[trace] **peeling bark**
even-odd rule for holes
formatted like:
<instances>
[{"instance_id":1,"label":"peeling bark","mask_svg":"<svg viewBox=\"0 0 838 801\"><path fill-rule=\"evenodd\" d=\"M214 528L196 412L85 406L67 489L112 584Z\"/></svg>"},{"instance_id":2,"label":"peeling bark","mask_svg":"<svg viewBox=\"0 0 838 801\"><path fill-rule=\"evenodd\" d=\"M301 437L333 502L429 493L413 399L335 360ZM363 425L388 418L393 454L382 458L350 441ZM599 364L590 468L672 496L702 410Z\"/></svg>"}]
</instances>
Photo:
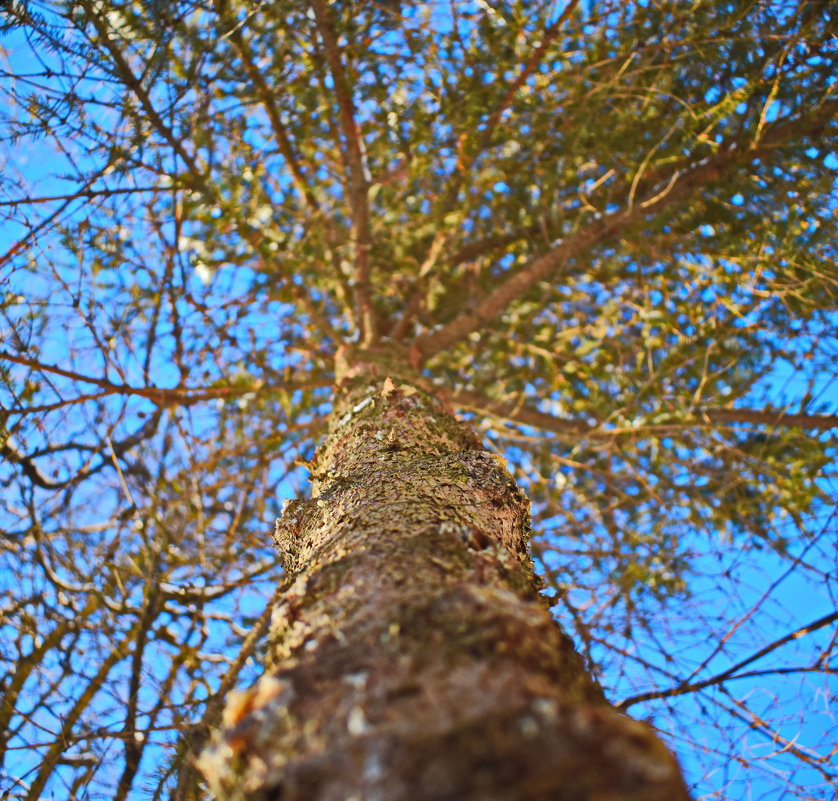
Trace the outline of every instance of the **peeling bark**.
<instances>
[{"instance_id":1,"label":"peeling bark","mask_svg":"<svg viewBox=\"0 0 838 801\"><path fill-rule=\"evenodd\" d=\"M675 801L688 798L676 761L648 727L614 711L588 674L570 639L558 628L540 594L528 552L529 503L499 459L486 451L470 428L452 417L410 368L407 354L364 351L339 353L336 370L338 385L329 431L311 466L312 500L292 501L277 524L275 539L294 584L273 612L267 672L253 688L229 698L222 727L198 763L217 798L298 801L424 801L539 801Z\"/></svg>"}]
</instances>

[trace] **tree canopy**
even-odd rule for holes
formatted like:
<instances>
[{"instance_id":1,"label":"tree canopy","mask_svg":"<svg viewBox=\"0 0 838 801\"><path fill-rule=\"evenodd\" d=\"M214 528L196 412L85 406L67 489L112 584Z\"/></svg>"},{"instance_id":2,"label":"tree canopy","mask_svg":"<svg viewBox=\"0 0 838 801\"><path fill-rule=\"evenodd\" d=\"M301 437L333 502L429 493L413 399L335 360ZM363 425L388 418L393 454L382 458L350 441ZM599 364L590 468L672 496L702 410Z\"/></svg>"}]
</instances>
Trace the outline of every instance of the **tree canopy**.
<instances>
[{"instance_id":1,"label":"tree canopy","mask_svg":"<svg viewBox=\"0 0 838 801\"><path fill-rule=\"evenodd\" d=\"M806 0L591 2L309 2L13 0L0 5L2 121L0 276L2 282L0 568L3 775L11 797L169 798L183 760L182 736L213 723L225 691L254 674L280 567L269 536L284 499L305 492L305 468L329 411L335 354L344 343L394 340L510 467L533 504L533 551L556 611L613 702L655 723L684 762L697 797L832 798L838 781L829 700L834 693L836 597L834 491L836 395L838 8Z\"/></svg>"}]
</instances>

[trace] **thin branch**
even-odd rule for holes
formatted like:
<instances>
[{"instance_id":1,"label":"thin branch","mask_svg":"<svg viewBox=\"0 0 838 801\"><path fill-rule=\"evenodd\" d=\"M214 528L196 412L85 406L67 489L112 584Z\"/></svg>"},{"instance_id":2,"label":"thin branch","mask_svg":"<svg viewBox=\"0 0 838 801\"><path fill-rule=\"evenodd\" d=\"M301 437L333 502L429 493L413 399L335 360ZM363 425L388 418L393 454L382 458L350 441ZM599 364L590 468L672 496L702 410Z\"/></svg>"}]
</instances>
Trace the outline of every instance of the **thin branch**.
<instances>
[{"instance_id":1,"label":"thin branch","mask_svg":"<svg viewBox=\"0 0 838 801\"><path fill-rule=\"evenodd\" d=\"M727 680L744 677L737 675L740 670L792 640L797 639L826 626L838 620L838 610L816 620L811 623L776 640L748 657L722 672L700 682L688 683L682 683L668 689L637 694L621 701L615 705L617 709L624 710L637 703L645 701L682 695L698 691L712 685L720 684Z\"/></svg>"},{"instance_id":2,"label":"thin branch","mask_svg":"<svg viewBox=\"0 0 838 801\"><path fill-rule=\"evenodd\" d=\"M0 207L10 207L15 208L19 206L28 204L32 205L57 201L70 201L80 198L91 199L97 197L109 197L122 194L129 194L137 192L150 192L163 191L171 189L171 185L165 187L159 186L152 186L96 189L83 188L71 193L59 195L36 197L27 197L4 201L0 201Z\"/></svg>"},{"instance_id":3,"label":"thin branch","mask_svg":"<svg viewBox=\"0 0 838 801\"><path fill-rule=\"evenodd\" d=\"M330 9L325 0L310 0L317 26L324 45L326 57L332 78L338 107L338 114L346 148L346 166L348 174L349 194L355 241L354 268L354 299L361 343L372 344L378 337L378 324L372 300L370 253L372 242L368 196L368 182L364 161L361 136L356 119L356 111L351 89L341 57L341 53Z\"/></svg>"},{"instance_id":4,"label":"thin branch","mask_svg":"<svg viewBox=\"0 0 838 801\"><path fill-rule=\"evenodd\" d=\"M256 65L253 54L241 30L241 24L237 23L227 36L238 53L249 78L255 86L270 121L278 147L290 171L293 184L311 212L320 213L320 207L311 189L311 180L305 173L296 153L288 130L281 120L274 92L265 79L263 72ZM224 13L226 3L216 0L216 9L226 24L232 22Z\"/></svg>"},{"instance_id":5,"label":"thin branch","mask_svg":"<svg viewBox=\"0 0 838 801\"><path fill-rule=\"evenodd\" d=\"M30 675L41 665L47 654L61 646L62 639L82 626L93 611L99 607L99 600L95 593L89 593L82 609L75 611L73 618L63 618L39 641L35 641L31 651L18 659L12 671L5 680L4 695L0 703L0 732L4 734L8 732L12 719L17 713L17 701ZM0 740L0 745L5 745L5 740Z\"/></svg>"},{"instance_id":6,"label":"thin branch","mask_svg":"<svg viewBox=\"0 0 838 801\"><path fill-rule=\"evenodd\" d=\"M723 649L725 644L747 620L751 619L754 614L785 579L792 575L796 568L800 565L808 552L817 543L817 538L812 538L781 575L774 580L764 591L760 598L752 605L748 611L738 617L703 660L682 683L690 683L709 663ZM829 526L831 519L835 513L834 511L824 523L824 530Z\"/></svg>"},{"instance_id":7,"label":"thin branch","mask_svg":"<svg viewBox=\"0 0 838 801\"><path fill-rule=\"evenodd\" d=\"M211 181L207 172L197 161L197 157L188 153L183 146L182 140L162 118L153 104L150 93L135 74L104 20L91 5L90 0L79 0L82 6L91 19L98 35L115 64L118 73L128 89L133 92L153 127L163 138L188 168L192 184L210 201L222 207L234 224L237 230L256 252L261 253L267 264L271 262L271 254L267 251L265 238L243 220L239 205L231 205L222 195L217 185Z\"/></svg>"},{"instance_id":8,"label":"thin branch","mask_svg":"<svg viewBox=\"0 0 838 801\"><path fill-rule=\"evenodd\" d=\"M64 399L55 402L33 406L13 408L6 413L10 414L14 413L31 415L30 414L51 412L70 405L74 405L92 400L100 400L114 393L107 391L83 394L69 399Z\"/></svg>"},{"instance_id":9,"label":"thin branch","mask_svg":"<svg viewBox=\"0 0 838 801\"><path fill-rule=\"evenodd\" d=\"M772 726L751 710L744 702L734 698L724 686L720 686L719 691L730 699L733 704L744 712L738 712L718 702L715 702L732 715L739 718L772 742L772 744L781 746L780 751L787 751L819 772L824 779L832 786L836 786L835 775L820 764L830 758L814 754L810 754L795 744L795 740L790 740L784 737Z\"/></svg>"},{"instance_id":10,"label":"thin branch","mask_svg":"<svg viewBox=\"0 0 838 801\"><path fill-rule=\"evenodd\" d=\"M146 387L138 387L124 384L116 384L106 379L88 376L54 365L45 364L35 359L14 354L0 350L0 358L38 370L100 387L104 392L94 397L103 397L107 395L132 395L146 398L161 407L180 406L189 406L203 401L222 398L233 398L252 393L263 395L278 391L291 392L302 389L312 389L330 385L324 381L309 381L293 382L282 385L269 385L258 380L248 385L207 388L183 387L174 388ZM29 414L29 408L13 408L6 411L10 414Z\"/></svg>"},{"instance_id":11,"label":"thin branch","mask_svg":"<svg viewBox=\"0 0 838 801\"><path fill-rule=\"evenodd\" d=\"M115 665L125 657L129 650L129 643L134 637L140 625L138 620L102 662L96 674L92 677L71 708L62 718L61 731L42 758L40 769L26 796L26 801L36 801L41 798L42 791L58 762L68 743L72 741L72 731L79 719L89 706L95 696L104 684Z\"/></svg>"},{"instance_id":12,"label":"thin branch","mask_svg":"<svg viewBox=\"0 0 838 801\"><path fill-rule=\"evenodd\" d=\"M697 417L705 416L713 422L740 423L751 423L760 425L807 428L827 430L838 427L838 414L820 414L788 413L781 410L774 410L770 409L762 410L728 408L708 408L697 411Z\"/></svg>"},{"instance_id":13,"label":"thin branch","mask_svg":"<svg viewBox=\"0 0 838 801\"><path fill-rule=\"evenodd\" d=\"M124 766L114 796L114 801L123 801L127 796L138 770L144 749L147 742L145 737L137 737L137 723L139 700L142 685L145 651L149 641L149 633L158 613L158 588L155 579L147 579L143 588L143 601L131 661L125 720L122 731L124 738ZM156 574L160 565L155 563L152 575Z\"/></svg>"},{"instance_id":14,"label":"thin branch","mask_svg":"<svg viewBox=\"0 0 838 801\"><path fill-rule=\"evenodd\" d=\"M520 403L510 403L492 400L481 395L463 390L458 390L448 395L448 401L453 405L535 428L553 433L565 435L571 434L575 435L588 434L594 429L591 425L583 421L561 419L526 406Z\"/></svg>"},{"instance_id":15,"label":"thin branch","mask_svg":"<svg viewBox=\"0 0 838 801\"><path fill-rule=\"evenodd\" d=\"M559 34L564 23L573 12L578 4L579 0L569 0L559 17L545 30L540 42L527 61L519 75L510 86L502 101L490 117L483 132L482 141L486 144L491 137L502 115L511 103L527 79L541 62L550 46Z\"/></svg>"},{"instance_id":16,"label":"thin branch","mask_svg":"<svg viewBox=\"0 0 838 801\"><path fill-rule=\"evenodd\" d=\"M12 245L4 254L0 256L0 268L4 265L20 252L37 234L48 226L64 212L74 201L80 197L85 197L87 192L94 181L98 179L104 171L102 170L94 177L84 183L83 188L73 195L69 197L51 214L39 222L33 227L19 240Z\"/></svg>"},{"instance_id":17,"label":"thin branch","mask_svg":"<svg viewBox=\"0 0 838 801\"><path fill-rule=\"evenodd\" d=\"M561 31L563 24L573 12L578 4L579 0L570 0L556 20L546 28L537 47L533 51L516 78L509 86L501 101L494 109L480 129L480 134L472 153L466 153L467 139L459 147L460 154L457 160L455 177L445 194L443 205L443 213L451 208L462 184L478 155L490 142L499 122L521 88L542 61L550 47Z\"/></svg>"},{"instance_id":18,"label":"thin branch","mask_svg":"<svg viewBox=\"0 0 838 801\"><path fill-rule=\"evenodd\" d=\"M460 189L477 157L491 141L494 132L504 113L526 81L542 61L550 46L558 36L564 23L572 13L578 4L578 0L570 0L556 20L546 28L539 44L528 58L516 79L511 83L501 101L490 115L480 132L480 136L471 153L466 153L467 137L462 140L453 178L445 191L439 216L443 216L454 207ZM440 231L434 239L431 249L432 253L420 272L412 294L405 306L402 316L393 328L393 337L398 339L404 336L412 321L422 304L422 284L426 275L436 262L436 254L442 251L442 246L449 235ZM510 243L516 241L517 236L511 239Z\"/></svg>"},{"instance_id":19,"label":"thin branch","mask_svg":"<svg viewBox=\"0 0 838 801\"><path fill-rule=\"evenodd\" d=\"M255 625L246 638L236 658L220 681L217 691L208 699L201 719L184 734L179 745L175 765L180 767L177 785L170 797L170 801L185 801L190 798L192 789L198 778L197 770L194 764L194 759L203 749L209 738L213 726L217 725L227 695L236 683L239 674L246 661L251 657L260 641L268 631L272 613L280 597L287 589L288 577L284 575Z\"/></svg>"},{"instance_id":20,"label":"thin branch","mask_svg":"<svg viewBox=\"0 0 838 801\"><path fill-rule=\"evenodd\" d=\"M115 39L100 15L89 0L78 0L90 19L98 35L99 39L114 61L121 79L137 98L153 126L163 137L178 156L189 169L194 179L204 190L207 186L206 177L193 156L186 151L181 140L164 121L154 106L149 93L136 76Z\"/></svg>"},{"instance_id":21,"label":"thin branch","mask_svg":"<svg viewBox=\"0 0 838 801\"><path fill-rule=\"evenodd\" d=\"M824 430L838 428L838 415L787 414L781 410L727 409L710 407L697 409L685 417L672 416L671 421L646 425L605 428L579 420L558 418L520 403L511 403L493 400L479 394L458 389L448 395L448 401L454 405L560 435L584 436L595 439L609 439L625 435L651 435L710 426L719 423L743 423L779 427L798 427Z\"/></svg>"},{"instance_id":22,"label":"thin branch","mask_svg":"<svg viewBox=\"0 0 838 801\"><path fill-rule=\"evenodd\" d=\"M111 461L105 458L97 465L84 469L67 479L60 481L52 481L42 473L35 462L36 458L56 452L57 449L48 448L31 454L22 454L11 440L7 439L0 449L0 454L13 464L17 464L25 476L35 485L44 489L57 490L90 477L104 468ZM138 431L122 440L113 444L108 437L108 443L115 468L120 471L118 460L122 455L154 434L162 414L159 408L141 427ZM71 446L78 450L90 450L96 452L99 448L80 445ZM63 450L70 446L62 446Z\"/></svg>"}]
</instances>

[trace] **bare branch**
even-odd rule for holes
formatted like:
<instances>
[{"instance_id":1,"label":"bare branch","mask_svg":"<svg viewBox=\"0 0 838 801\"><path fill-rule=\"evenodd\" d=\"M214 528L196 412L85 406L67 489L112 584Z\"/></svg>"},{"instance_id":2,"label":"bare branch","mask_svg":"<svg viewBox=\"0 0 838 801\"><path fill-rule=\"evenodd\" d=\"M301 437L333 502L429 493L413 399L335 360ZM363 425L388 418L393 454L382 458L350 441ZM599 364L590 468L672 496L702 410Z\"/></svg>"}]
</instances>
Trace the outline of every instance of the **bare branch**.
<instances>
[{"instance_id":1,"label":"bare branch","mask_svg":"<svg viewBox=\"0 0 838 801\"><path fill-rule=\"evenodd\" d=\"M194 764L194 757L201 752L208 740L213 726L218 724L227 693L233 688L240 672L245 663L252 655L259 643L268 631L272 613L282 593L286 591L289 583L288 577L284 575L273 595L245 640L236 658L222 678L215 694L208 699L201 719L184 734L179 747L174 768L180 768L177 785L171 796L169 801L187 801L191 796L192 788L199 777Z\"/></svg>"},{"instance_id":2,"label":"bare branch","mask_svg":"<svg viewBox=\"0 0 838 801\"><path fill-rule=\"evenodd\" d=\"M193 405L203 401L221 398L233 398L252 393L267 394L278 391L291 392L300 389L311 389L330 385L325 381L314 381L291 382L281 385L268 385L258 379L251 384L233 386L204 388L188 387L165 388L155 387L139 387L123 384L115 384L107 379L88 376L54 365L45 364L35 359L14 354L0 350L0 358L38 370L100 387L105 391L97 396L84 396L84 399L109 395L132 395L145 398L162 407ZM8 410L8 414L28 414L30 410L26 408L13 408Z\"/></svg>"},{"instance_id":3,"label":"bare branch","mask_svg":"<svg viewBox=\"0 0 838 801\"><path fill-rule=\"evenodd\" d=\"M93 6L89 0L78 0L92 22L100 40L115 63L121 79L137 98L152 125L163 137L172 149L189 169L193 179L205 190L207 185L205 173L193 156L186 151L181 140L164 121L155 107L148 92L127 61L118 41L113 37L101 15Z\"/></svg>"},{"instance_id":4,"label":"bare branch","mask_svg":"<svg viewBox=\"0 0 838 801\"><path fill-rule=\"evenodd\" d=\"M637 703L650 700L676 696L698 691L712 685L720 684L727 680L744 677L739 675L740 670L792 640L797 639L819 629L829 625L838 619L838 610L829 614L774 641L740 662L708 679L692 683L682 683L666 690L652 691L635 695L621 701L615 705L619 710L624 710ZM830 672L825 670L821 672Z\"/></svg>"},{"instance_id":5,"label":"bare branch","mask_svg":"<svg viewBox=\"0 0 838 801\"><path fill-rule=\"evenodd\" d=\"M704 416L714 422L737 423L748 423L761 425L820 429L824 430L838 428L838 414L818 414L790 413L780 410L767 409L763 410L728 408L706 408L698 411L697 416Z\"/></svg>"},{"instance_id":6,"label":"bare branch","mask_svg":"<svg viewBox=\"0 0 838 801\"><path fill-rule=\"evenodd\" d=\"M165 187L161 186L150 186L94 189L85 187L72 193L49 196L19 198L6 201L0 201L0 207L10 207L15 208L22 205L32 205L57 201L69 201L81 198L91 199L95 197L109 197L124 194L130 194L144 192L157 192L172 189L171 185Z\"/></svg>"},{"instance_id":7,"label":"bare branch","mask_svg":"<svg viewBox=\"0 0 838 801\"><path fill-rule=\"evenodd\" d=\"M227 23L234 25L228 36L230 41L238 52L248 76L255 86L270 121L278 147L291 173L291 178L298 193L312 212L320 212L320 207L311 189L311 179L305 174L298 155L294 152L294 146L289 133L280 116L274 91L268 84L262 71L256 65L253 53L242 33L240 25L225 15L225 3L220 0L216 0L216 8Z\"/></svg>"},{"instance_id":8,"label":"bare branch","mask_svg":"<svg viewBox=\"0 0 838 801\"><path fill-rule=\"evenodd\" d=\"M104 684L115 665L125 657L140 625L138 620L116 645L102 662L98 670L79 694L75 702L68 712L63 716L61 730L59 734L43 756L39 771L26 796L26 801L37 801L41 796L42 791L58 762L68 743L72 741L72 731L81 716Z\"/></svg>"}]
</instances>

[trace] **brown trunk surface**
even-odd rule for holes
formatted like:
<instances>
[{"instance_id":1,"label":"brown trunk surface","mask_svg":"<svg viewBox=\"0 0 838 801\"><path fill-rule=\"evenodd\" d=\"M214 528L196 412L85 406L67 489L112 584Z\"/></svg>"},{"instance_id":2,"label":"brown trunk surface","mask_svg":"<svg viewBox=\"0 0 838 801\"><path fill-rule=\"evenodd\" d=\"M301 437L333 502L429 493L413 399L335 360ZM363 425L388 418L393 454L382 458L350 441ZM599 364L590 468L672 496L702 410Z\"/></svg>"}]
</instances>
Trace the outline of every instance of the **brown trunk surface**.
<instances>
[{"instance_id":1,"label":"brown trunk surface","mask_svg":"<svg viewBox=\"0 0 838 801\"><path fill-rule=\"evenodd\" d=\"M294 584L274 612L266 673L254 687L229 699L223 726L198 762L211 788L218 798L296 801L534 801L675 801L688 798L676 761L648 727L614 711L588 674L570 639L559 629L540 595L528 553L529 503L499 459L485 450L473 432L444 409L402 359L368 351L338 358L338 387L328 433L311 466L312 500L291 502L277 525L276 540Z\"/></svg>"}]
</instances>

